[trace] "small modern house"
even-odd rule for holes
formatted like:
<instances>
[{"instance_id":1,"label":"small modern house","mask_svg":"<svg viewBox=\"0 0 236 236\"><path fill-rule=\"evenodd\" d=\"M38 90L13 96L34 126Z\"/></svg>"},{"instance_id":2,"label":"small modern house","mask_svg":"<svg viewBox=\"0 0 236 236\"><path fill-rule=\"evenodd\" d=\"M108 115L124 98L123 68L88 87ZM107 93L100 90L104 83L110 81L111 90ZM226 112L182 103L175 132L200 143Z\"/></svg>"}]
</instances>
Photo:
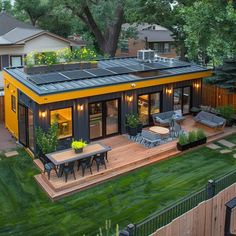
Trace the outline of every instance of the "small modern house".
<instances>
[{"instance_id":1,"label":"small modern house","mask_svg":"<svg viewBox=\"0 0 236 236\"><path fill-rule=\"evenodd\" d=\"M148 126L152 124L151 114L172 110L177 110L181 109L183 114L189 114L192 106L197 106L201 104L202 90L202 78L207 77L211 75L211 70L199 66L176 60L160 58L149 62L134 58L124 58L122 59L111 59L101 60L97 62L97 68L65 70L51 73L30 75L25 73L23 68L4 68L4 75L5 105L5 124L8 129L19 141L22 144L33 152L36 150L35 139L35 127L39 126L46 130L56 119L59 127L59 134L60 144L68 147L72 139L82 139L91 141L115 135L126 133L125 121L127 113L138 113L144 125Z\"/></svg>"}]
</instances>

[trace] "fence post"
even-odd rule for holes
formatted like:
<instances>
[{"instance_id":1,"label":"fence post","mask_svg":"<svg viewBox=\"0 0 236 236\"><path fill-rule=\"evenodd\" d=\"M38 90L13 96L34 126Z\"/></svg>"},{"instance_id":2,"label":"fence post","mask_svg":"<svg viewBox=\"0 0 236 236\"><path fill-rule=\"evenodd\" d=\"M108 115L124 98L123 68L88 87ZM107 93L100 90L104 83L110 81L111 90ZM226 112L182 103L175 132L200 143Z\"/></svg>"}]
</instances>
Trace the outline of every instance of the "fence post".
<instances>
[{"instance_id":1,"label":"fence post","mask_svg":"<svg viewBox=\"0 0 236 236\"><path fill-rule=\"evenodd\" d=\"M135 236L135 225L133 224L129 224L125 229L119 232L119 236Z\"/></svg>"},{"instance_id":2,"label":"fence post","mask_svg":"<svg viewBox=\"0 0 236 236\"><path fill-rule=\"evenodd\" d=\"M206 188L206 194L207 192L206 200L211 198L215 196L215 181L213 180L208 180L208 182Z\"/></svg>"}]
</instances>

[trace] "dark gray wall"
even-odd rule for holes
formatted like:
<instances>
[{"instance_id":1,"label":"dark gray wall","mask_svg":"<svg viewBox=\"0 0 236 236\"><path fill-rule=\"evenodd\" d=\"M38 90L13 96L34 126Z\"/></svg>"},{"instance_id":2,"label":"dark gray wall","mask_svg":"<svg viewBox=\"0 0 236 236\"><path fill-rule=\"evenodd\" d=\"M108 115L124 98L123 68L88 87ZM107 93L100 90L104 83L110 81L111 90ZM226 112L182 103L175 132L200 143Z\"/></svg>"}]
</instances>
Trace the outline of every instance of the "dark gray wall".
<instances>
[{"instance_id":1,"label":"dark gray wall","mask_svg":"<svg viewBox=\"0 0 236 236\"><path fill-rule=\"evenodd\" d=\"M2 61L1 59L2 64L2 68L7 67L9 67L9 55L2 55L1 57Z\"/></svg>"}]
</instances>

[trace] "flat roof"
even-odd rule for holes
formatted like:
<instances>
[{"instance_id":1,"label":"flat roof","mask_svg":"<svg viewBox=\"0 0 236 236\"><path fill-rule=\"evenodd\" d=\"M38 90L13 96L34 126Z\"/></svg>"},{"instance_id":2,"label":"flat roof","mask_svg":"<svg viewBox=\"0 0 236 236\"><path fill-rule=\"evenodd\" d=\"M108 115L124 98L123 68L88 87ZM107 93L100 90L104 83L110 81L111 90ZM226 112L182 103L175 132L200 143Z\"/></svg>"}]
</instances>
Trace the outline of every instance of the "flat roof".
<instances>
[{"instance_id":1,"label":"flat roof","mask_svg":"<svg viewBox=\"0 0 236 236\"><path fill-rule=\"evenodd\" d=\"M210 69L197 65L188 63L183 61L162 59L154 62L147 62L141 61L135 58L121 58L119 59L106 59L98 61L98 68L77 70L64 71L44 74L30 75L26 74L22 68L5 68L4 70L18 81L40 96L66 92L74 91L99 87L105 87L111 85L130 83L154 79L158 79L173 76L184 74L188 74L209 71ZM151 72L150 71L159 72L153 76L139 76L139 73L146 72Z\"/></svg>"}]
</instances>

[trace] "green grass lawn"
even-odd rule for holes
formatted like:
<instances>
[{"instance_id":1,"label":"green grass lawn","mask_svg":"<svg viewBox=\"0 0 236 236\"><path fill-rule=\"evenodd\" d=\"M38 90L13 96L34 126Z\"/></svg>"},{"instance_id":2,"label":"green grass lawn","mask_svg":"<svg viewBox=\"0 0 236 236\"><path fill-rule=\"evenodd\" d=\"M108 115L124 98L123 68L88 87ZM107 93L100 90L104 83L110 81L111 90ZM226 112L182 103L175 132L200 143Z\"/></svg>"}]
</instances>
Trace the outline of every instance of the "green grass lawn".
<instances>
[{"instance_id":1,"label":"green grass lawn","mask_svg":"<svg viewBox=\"0 0 236 236\"><path fill-rule=\"evenodd\" d=\"M39 172L34 166L31 160L23 150L19 150L20 156L6 159L0 154L0 235L30 235L34 236L39 235L72 235L83 236L83 234L90 235L96 235L100 226L104 226L105 219L111 219L113 229L117 223L121 228L131 222L138 222L152 213L165 207L188 194L197 190L205 185L208 179L218 177L236 168L236 160L232 157L232 153L228 154L220 154L219 151L214 151L204 147L171 159L143 168L113 180L55 202L51 202L46 195L36 183L33 176ZM236 143L236 137L229 138Z\"/></svg>"}]
</instances>

